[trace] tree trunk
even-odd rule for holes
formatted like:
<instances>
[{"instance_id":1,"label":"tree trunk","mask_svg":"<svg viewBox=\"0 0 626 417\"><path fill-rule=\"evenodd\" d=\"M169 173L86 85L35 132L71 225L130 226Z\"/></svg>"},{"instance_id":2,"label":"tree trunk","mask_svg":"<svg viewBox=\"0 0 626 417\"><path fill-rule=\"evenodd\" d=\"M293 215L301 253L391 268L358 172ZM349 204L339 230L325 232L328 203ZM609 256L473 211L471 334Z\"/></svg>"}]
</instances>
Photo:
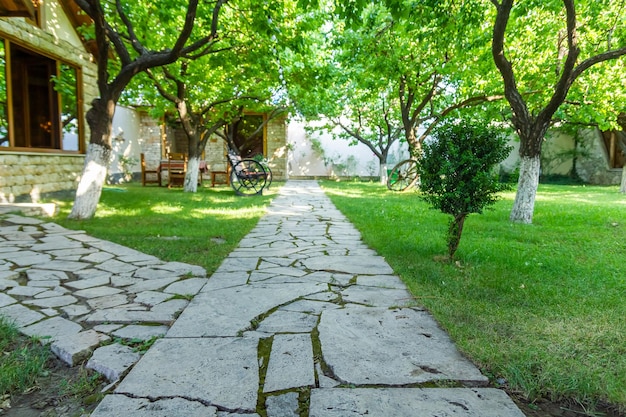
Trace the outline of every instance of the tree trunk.
<instances>
[{"instance_id":1,"label":"tree trunk","mask_svg":"<svg viewBox=\"0 0 626 417\"><path fill-rule=\"evenodd\" d=\"M380 183L384 185L385 184L387 184L388 174L387 169L387 165L386 161L380 161L380 166L379 170L380 174Z\"/></svg>"},{"instance_id":2,"label":"tree trunk","mask_svg":"<svg viewBox=\"0 0 626 417\"><path fill-rule=\"evenodd\" d=\"M626 193L626 164L625 164L622 171L622 176L621 180L620 193Z\"/></svg>"},{"instance_id":3,"label":"tree trunk","mask_svg":"<svg viewBox=\"0 0 626 417\"><path fill-rule=\"evenodd\" d=\"M199 171L200 158L196 156L192 157L190 156L187 166L187 171L185 176L184 187L184 191L193 193L197 192L198 181Z\"/></svg>"},{"instance_id":4,"label":"tree trunk","mask_svg":"<svg viewBox=\"0 0 626 417\"><path fill-rule=\"evenodd\" d=\"M533 216L535 200L539 181L540 169L540 155L532 157L528 156L522 156L520 160L520 171L516 196L510 217L510 221L531 224Z\"/></svg>"},{"instance_id":5,"label":"tree trunk","mask_svg":"<svg viewBox=\"0 0 626 417\"><path fill-rule=\"evenodd\" d=\"M94 216L100 197L105 180L112 153L111 148L98 144L90 144L87 151L83 173L78 186L73 207L68 218L78 220L89 219Z\"/></svg>"},{"instance_id":6,"label":"tree trunk","mask_svg":"<svg viewBox=\"0 0 626 417\"><path fill-rule=\"evenodd\" d=\"M464 224L467 214L463 213L455 216L453 220L451 221L449 226L447 243L448 245L448 254L450 259L453 259L453 257L458 248L460 242Z\"/></svg>"},{"instance_id":7,"label":"tree trunk","mask_svg":"<svg viewBox=\"0 0 626 417\"><path fill-rule=\"evenodd\" d=\"M74 204L68 218L78 220L89 219L93 217L96 211L111 159L112 153L111 140L112 122L116 104L112 99L99 98L93 101L92 107L87 113L86 118L90 128L90 141L85 158L85 163L76 193Z\"/></svg>"}]
</instances>

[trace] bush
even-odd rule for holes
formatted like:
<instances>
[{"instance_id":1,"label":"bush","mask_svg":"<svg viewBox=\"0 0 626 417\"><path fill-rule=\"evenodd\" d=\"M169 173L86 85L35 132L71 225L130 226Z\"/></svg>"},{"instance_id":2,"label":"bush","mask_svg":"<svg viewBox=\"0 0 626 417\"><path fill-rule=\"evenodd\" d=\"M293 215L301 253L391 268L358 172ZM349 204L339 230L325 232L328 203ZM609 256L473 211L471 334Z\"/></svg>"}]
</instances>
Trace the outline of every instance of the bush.
<instances>
[{"instance_id":1,"label":"bush","mask_svg":"<svg viewBox=\"0 0 626 417\"><path fill-rule=\"evenodd\" d=\"M432 139L424 144L422 154L418 162L418 172L420 176L420 186L424 199L434 208L453 216L450 222L447 237L448 254L452 259L458 247L466 217L472 213L482 213L484 208L496 202L498 192L509 189L509 185L500 182L493 168L507 157L511 149L503 132L474 122L461 121L457 123L447 123L437 128L432 135Z\"/></svg>"}]
</instances>

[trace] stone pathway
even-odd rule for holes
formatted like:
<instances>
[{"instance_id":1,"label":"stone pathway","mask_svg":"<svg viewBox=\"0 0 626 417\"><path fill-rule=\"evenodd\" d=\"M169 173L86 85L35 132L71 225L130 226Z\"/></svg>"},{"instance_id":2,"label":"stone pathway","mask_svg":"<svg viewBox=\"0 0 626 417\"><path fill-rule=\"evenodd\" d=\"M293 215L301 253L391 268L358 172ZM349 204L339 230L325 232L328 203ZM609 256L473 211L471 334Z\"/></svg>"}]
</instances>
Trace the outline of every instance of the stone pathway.
<instances>
[{"instance_id":1,"label":"stone pathway","mask_svg":"<svg viewBox=\"0 0 626 417\"><path fill-rule=\"evenodd\" d=\"M438 416L524 417L507 395L500 390L485 388L488 379L458 352L451 341L429 314L419 307L385 260L361 242L359 233L333 205L314 181L289 181L257 226L224 261L208 281L202 268L178 263L166 263L132 250L54 225L16 216L4 217L0 229L0 262L4 263L0 284L0 313L15 320L24 332L48 337L54 351L70 364L84 360L116 383L91 416L95 417L248 416L288 417L355 416L381 417ZM142 357L114 340L146 339L162 335Z\"/></svg>"}]
</instances>

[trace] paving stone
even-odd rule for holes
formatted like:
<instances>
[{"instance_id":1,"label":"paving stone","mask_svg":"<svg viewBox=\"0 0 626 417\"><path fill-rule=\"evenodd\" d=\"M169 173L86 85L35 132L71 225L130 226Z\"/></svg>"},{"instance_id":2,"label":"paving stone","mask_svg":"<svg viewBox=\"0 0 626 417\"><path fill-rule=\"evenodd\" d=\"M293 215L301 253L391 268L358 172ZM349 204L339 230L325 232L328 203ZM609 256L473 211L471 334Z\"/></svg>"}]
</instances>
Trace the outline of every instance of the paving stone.
<instances>
[{"instance_id":1,"label":"paving stone","mask_svg":"<svg viewBox=\"0 0 626 417\"><path fill-rule=\"evenodd\" d=\"M83 305L79 304L74 304L61 307L61 310L66 314L69 319L73 320L79 317L90 313L92 310Z\"/></svg>"},{"instance_id":2,"label":"paving stone","mask_svg":"<svg viewBox=\"0 0 626 417\"><path fill-rule=\"evenodd\" d=\"M201 292L210 292L219 289L230 288L238 286L244 285L248 282L249 278L249 273L244 271L240 271L238 272L215 272L209 279L205 286L201 290Z\"/></svg>"},{"instance_id":3,"label":"paving stone","mask_svg":"<svg viewBox=\"0 0 626 417\"><path fill-rule=\"evenodd\" d=\"M267 417L300 417L299 408L299 397L297 392L290 392L280 395L266 397L266 409Z\"/></svg>"},{"instance_id":4,"label":"paving stone","mask_svg":"<svg viewBox=\"0 0 626 417\"><path fill-rule=\"evenodd\" d=\"M61 281L66 280L69 278L65 272L61 271L52 271L36 269L29 269L26 273L28 280L33 281L53 280L57 280Z\"/></svg>"},{"instance_id":5,"label":"paving stone","mask_svg":"<svg viewBox=\"0 0 626 417\"><path fill-rule=\"evenodd\" d=\"M258 331L260 332L273 333L302 333L311 332L317 324L319 317L315 315L290 311L278 310L267 317L259 324Z\"/></svg>"},{"instance_id":6,"label":"paving stone","mask_svg":"<svg viewBox=\"0 0 626 417\"><path fill-rule=\"evenodd\" d=\"M82 248L82 244L77 241L68 239L60 234L56 236L52 235L41 238L42 243L39 243L32 246L31 249L35 251L51 251L63 249L77 249Z\"/></svg>"},{"instance_id":7,"label":"paving stone","mask_svg":"<svg viewBox=\"0 0 626 417\"><path fill-rule=\"evenodd\" d=\"M72 288L76 290L81 290L110 284L110 274L105 273L97 277L72 281L64 283L65 286Z\"/></svg>"},{"instance_id":8,"label":"paving stone","mask_svg":"<svg viewBox=\"0 0 626 417\"><path fill-rule=\"evenodd\" d=\"M406 289L406 286L399 277L392 275L384 275L370 276L364 275L366 276L357 276L357 284L361 286L368 286L384 288L402 289Z\"/></svg>"},{"instance_id":9,"label":"paving stone","mask_svg":"<svg viewBox=\"0 0 626 417\"><path fill-rule=\"evenodd\" d=\"M41 220L33 217L28 217L10 214L4 217L4 220L11 223L18 225L39 225L45 222Z\"/></svg>"},{"instance_id":10,"label":"paving stone","mask_svg":"<svg viewBox=\"0 0 626 417\"><path fill-rule=\"evenodd\" d=\"M131 272L137 270L137 267L133 265L113 259L111 259L96 265L95 267L102 270L110 272L116 274L127 272Z\"/></svg>"},{"instance_id":11,"label":"paving stone","mask_svg":"<svg viewBox=\"0 0 626 417\"><path fill-rule=\"evenodd\" d=\"M524 417L524 415L504 392L496 389L440 388L411 388L377 389L357 388L355 389L315 389L311 390L309 417L346 417L353 416L384 417L412 417L416 416L427 417L457 416L462 417Z\"/></svg>"},{"instance_id":12,"label":"paving stone","mask_svg":"<svg viewBox=\"0 0 626 417\"><path fill-rule=\"evenodd\" d=\"M3 291L9 288L13 288L19 286L19 283L11 279L1 279L0 277L0 291Z\"/></svg>"},{"instance_id":13,"label":"paving stone","mask_svg":"<svg viewBox=\"0 0 626 417\"><path fill-rule=\"evenodd\" d=\"M291 389L299 387L311 386L315 386L315 382L313 356L311 337L309 334L290 334L288 335L275 335L273 341L263 392L271 392Z\"/></svg>"},{"instance_id":14,"label":"paving stone","mask_svg":"<svg viewBox=\"0 0 626 417\"><path fill-rule=\"evenodd\" d=\"M95 330L101 333L104 333L109 334L115 330L119 329L120 328L124 326L120 324L104 324L102 325L97 325L93 327L93 330Z\"/></svg>"},{"instance_id":15,"label":"paving stone","mask_svg":"<svg viewBox=\"0 0 626 417\"><path fill-rule=\"evenodd\" d=\"M315 366L318 383L319 388L333 388L338 386L342 384L341 383L325 375L319 363L316 363Z\"/></svg>"},{"instance_id":16,"label":"paving stone","mask_svg":"<svg viewBox=\"0 0 626 417\"><path fill-rule=\"evenodd\" d=\"M101 251L96 251L98 252L94 252L82 257L80 261L94 263L98 263L106 261L115 257L116 256L110 253Z\"/></svg>"},{"instance_id":17,"label":"paving stone","mask_svg":"<svg viewBox=\"0 0 626 417\"><path fill-rule=\"evenodd\" d=\"M377 287L371 287L355 285L341 291L343 300L350 303L356 303L369 306L378 307L386 307L411 306L416 304L414 297L409 293L407 289L385 289Z\"/></svg>"},{"instance_id":18,"label":"paving stone","mask_svg":"<svg viewBox=\"0 0 626 417\"><path fill-rule=\"evenodd\" d=\"M6 294L2 293L0 293L0 308L3 307L13 304L17 302L14 298Z\"/></svg>"},{"instance_id":19,"label":"paving stone","mask_svg":"<svg viewBox=\"0 0 626 417\"><path fill-rule=\"evenodd\" d=\"M175 282L164 289L163 292L171 294L190 295L194 295L198 294L204 285L208 282L208 278L188 278L190 279L185 279Z\"/></svg>"},{"instance_id":20,"label":"paving stone","mask_svg":"<svg viewBox=\"0 0 626 417\"><path fill-rule=\"evenodd\" d=\"M39 312L40 312L48 317L52 317L60 315L60 314L56 309L50 308L46 308L44 309L40 309Z\"/></svg>"},{"instance_id":21,"label":"paving stone","mask_svg":"<svg viewBox=\"0 0 626 417\"><path fill-rule=\"evenodd\" d=\"M150 311L157 314L170 314L173 316L177 316L189 303L189 301L181 299L174 299L156 305L152 307Z\"/></svg>"},{"instance_id":22,"label":"paving stone","mask_svg":"<svg viewBox=\"0 0 626 417\"><path fill-rule=\"evenodd\" d=\"M7 294L16 296L17 297L33 297L38 294L48 290L44 287L30 287L26 285L20 285L10 289Z\"/></svg>"},{"instance_id":23,"label":"paving stone","mask_svg":"<svg viewBox=\"0 0 626 417\"><path fill-rule=\"evenodd\" d=\"M112 334L113 336L125 339L148 340L154 337L161 337L165 335L170 327L161 325L159 326L137 325L129 325L113 331Z\"/></svg>"},{"instance_id":24,"label":"paving stone","mask_svg":"<svg viewBox=\"0 0 626 417\"><path fill-rule=\"evenodd\" d=\"M49 288L53 288L57 287L61 284L61 280L41 280L37 281L29 281L27 282L27 286L38 287Z\"/></svg>"},{"instance_id":25,"label":"paving stone","mask_svg":"<svg viewBox=\"0 0 626 417\"><path fill-rule=\"evenodd\" d=\"M123 395L107 395L90 415L92 417L117 417L121 416L144 417L172 417L176 416L187 417L214 417L218 416L216 407L206 406L196 401L181 398L161 399L154 401L150 399L140 398L130 398ZM245 417L251 417L247 413Z\"/></svg>"},{"instance_id":26,"label":"paving stone","mask_svg":"<svg viewBox=\"0 0 626 417\"><path fill-rule=\"evenodd\" d=\"M19 327L23 327L39 321L46 317L42 314L30 309L20 304L13 304L8 306L0 308L0 315L5 317L11 322L15 323Z\"/></svg>"},{"instance_id":27,"label":"paving stone","mask_svg":"<svg viewBox=\"0 0 626 417\"><path fill-rule=\"evenodd\" d=\"M134 272L133 277L140 278L147 280L152 280L167 279L176 278L176 280L180 279L179 276L171 271L160 269L154 268L145 267L138 269Z\"/></svg>"},{"instance_id":28,"label":"paving stone","mask_svg":"<svg viewBox=\"0 0 626 417\"><path fill-rule=\"evenodd\" d=\"M15 271L11 270L8 270L4 271L0 271L0 280L6 280L10 281L10 282L19 278L19 273Z\"/></svg>"},{"instance_id":29,"label":"paving stone","mask_svg":"<svg viewBox=\"0 0 626 417\"><path fill-rule=\"evenodd\" d=\"M137 294L134 300L136 303L145 304L143 305L153 306L157 304L161 303L170 298L174 295L156 291L145 291Z\"/></svg>"},{"instance_id":30,"label":"paving stone","mask_svg":"<svg viewBox=\"0 0 626 417\"><path fill-rule=\"evenodd\" d=\"M64 339L76 334L82 331L82 327L78 324L66 319L59 317L54 317L39 322L23 328L21 330L25 335L34 336L45 338L42 342L51 342Z\"/></svg>"},{"instance_id":31,"label":"paving stone","mask_svg":"<svg viewBox=\"0 0 626 417\"><path fill-rule=\"evenodd\" d=\"M96 348L86 365L86 368L95 370L106 377L110 381L117 381L141 358L141 354L133 351L132 347L127 346L116 343Z\"/></svg>"},{"instance_id":32,"label":"paving stone","mask_svg":"<svg viewBox=\"0 0 626 417\"><path fill-rule=\"evenodd\" d=\"M152 279L147 279L129 286L124 290L135 293L139 293L145 291L151 291L160 289L165 287L174 282L180 279L174 276L168 278Z\"/></svg>"},{"instance_id":33,"label":"paving stone","mask_svg":"<svg viewBox=\"0 0 626 417\"><path fill-rule=\"evenodd\" d=\"M121 293L108 296L94 298L86 300L86 304L87 303L91 309L95 310L104 309L108 309L124 305L128 302L128 297L126 293Z\"/></svg>"},{"instance_id":34,"label":"paving stone","mask_svg":"<svg viewBox=\"0 0 626 417\"><path fill-rule=\"evenodd\" d=\"M250 327L252 320L278 306L319 291L322 285L318 283L307 283L305 284L286 284L278 286L258 284L212 291L213 292L202 292L194 298L176 321L168 333L167 337L196 337L219 336L235 336L242 331Z\"/></svg>"},{"instance_id":35,"label":"paving stone","mask_svg":"<svg viewBox=\"0 0 626 417\"><path fill-rule=\"evenodd\" d=\"M60 359L70 366L74 366L89 358L94 349L102 343L111 340L109 336L99 333L93 330L87 330L66 337L58 338L52 342L51 347L52 352Z\"/></svg>"},{"instance_id":36,"label":"paving stone","mask_svg":"<svg viewBox=\"0 0 626 417\"><path fill-rule=\"evenodd\" d=\"M35 252L29 251L23 251L21 252L17 252L11 256L4 256L4 258L20 267L25 266L29 266L39 264L44 264L50 262L51 256L47 254L43 254Z\"/></svg>"},{"instance_id":37,"label":"paving stone","mask_svg":"<svg viewBox=\"0 0 626 417\"><path fill-rule=\"evenodd\" d=\"M84 255L93 253L96 249L85 248L77 242L74 241L75 244L78 243L79 247L75 247L71 249L48 250L47 253L57 258L78 257L74 260L79 260Z\"/></svg>"},{"instance_id":38,"label":"paving stone","mask_svg":"<svg viewBox=\"0 0 626 417\"><path fill-rule=\"evenodd\" d=\"M333 271L354 274L363 274L378 275L393 274L393 270L384 260L384 258L377 256L351 256L347 257L341 256L320 256L318 257L306 259L301 261L306 268L312 270Z\"/></svg>"},{"instance_id":39,"label":"paving stone","mask_svg":"<svg viewBox=\"0 0 626 417\"><path fill-rule=\"evenodd\" d=\"M73 304L79 301L74 297L70 295L63 295L59 296L46 298L27 300L23 301L23 304L32 305L39 307L46 308L61 307Z\"/></svg>"},{"instance_id":40,"label":"paving stone","mask_svg":"<svg viewBox=\"0 0 626 417\"><path fill-rule=\"evenodd\" d=\"M306 313L310 315L319 315L323 311L330 309L335 309L342 308L340 305L332 303L322 301L306 300L299 300L284 306L279 309L279 311L286 311Z\"/></svg>"},{"instance_id":41,"label":"paving stone","mask_svg":"<svg viewBox=\"0 0 626 417\"><path fill-rule=\"evenodd\" d=\"M105 277L107 278L111 277L112 274L109 272L93 268L88 268L77 271L75 271L74 274L79 280L83 280L100 279ZM74 282L76 281L71 281Z\"/></svg>"},{"instance_id":42,"label":"paving stone","mask_svg":"<svg viewBox=\"0 0 626 417\"><path fill-rule=\"evenodd\" d=\"M138 322L150 323L171 324L175 319L174 314L166 313L157 313L150 311L132 311L120 308L110 308L112 309L101 310L97 310L85 318L85 322L90 323L117 323L130 324Z\"/></svg>"},{"instance_id":43,"label":"paving stone","mask_svg":"<svg viewBox=\"0 0 626 417\"><path fill-rule=\"evenodd\" d=\"M116 287L127 287L131 285L140 283L144 281L145 280L137 278L126 276L115 275L111 277L111 285L115 286Z\"/></svg>"},{"instance_id":44,"label":"paving stone","mask_svg":"<svg viewBox=\"0 0 626 417\"><path fill-rule=\"evenodd\" d=\"M101 297L106 297L123 292L120 289L107 286L101 286L99 287L94 287L76 291L73 294L78 297L90 299Z\"/></svg>"},{"instance_id":45,"label":"paving stone","mask_svg":"<svg viewBox=\"0 0 626 417\"><path fill-rule=\"evenodd\" d=\"M54 297L59 297L67 294L67 291L63 291L60 287L56 287L58 288L45 290L44 291L37 294L34 298L37 299L47 298Z\"/></svg>"},{"instance_id":46,"label":"paving stone","mask_svg":"<svg viewBox=\"0 0 626 417\"><path fill-rule=\"evenodd\" d=\"M355 307L343 309L323 311L318 328L323 356L326 363L333 371L338 380L355 385L391 385L395 386L439 380L454 380L476 384L486 384L487 380L476 367L460 354L445 332L440 329L432 317L427 312L408 309L398 309Z\"/></svg>"},{"instance_id":47,"label":"paving stone","mask_svg":"<svg viewBox=\"0 0 626 417\"><path fill-rule=\"evenodd\" d=\"M75 272L80 270L91 266L91 264L83 262L57 260L53 260L45 263L39 263L37 266L38 269L47 270L51 270L66 271Z\"/></svg>"},{"instance_id":48,"label":"paving stone","mask_svg":"<svg viewBox=\"0 0 626 417\"><path fill-rule=\"evenodd\" d=\"M136 265L155 264L160 264L164 263L157 258L157 257L149 255L136 251L134 253L130 253L118 256L118 260L124 262L131 263Z\"/></svg>"},{"instance_id":49,"label":"paving stone","mask_svg":"<svg viewBox=\"0 0 626 417\"><path fill-rule=\"evenodd\" d=\"M257 353L257 339L238 338L184 339L159 339L155 343L118 386L115 393L141 397L185 397L212 404L220 408L250 413L256 411L259 380Z\"/></svg>"},{"instance_id":50,"label":"paving stone","mask_svg":"<svg viewBox=\"0 0 626 417\"><path fill-rule=\"evenodd\" d=\"M188 275L192 277L206 277L207 274L205 269L199 266L185 263L177 262L168 262L162 265L159 265L159 269L170 271L174 273L179 276Z\"/></svg>"}]
</instances>

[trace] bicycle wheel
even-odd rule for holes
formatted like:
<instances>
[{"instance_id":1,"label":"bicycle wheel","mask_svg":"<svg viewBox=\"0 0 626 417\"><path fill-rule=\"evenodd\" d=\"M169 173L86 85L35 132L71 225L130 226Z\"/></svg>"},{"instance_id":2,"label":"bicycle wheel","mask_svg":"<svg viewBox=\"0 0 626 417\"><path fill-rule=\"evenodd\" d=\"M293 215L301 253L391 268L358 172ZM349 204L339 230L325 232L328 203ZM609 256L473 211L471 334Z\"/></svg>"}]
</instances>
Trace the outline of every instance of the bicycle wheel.
<instances>
[{"instance_id":1,"label":"bicycle wheel","mask_svg":"<svg viewBox=\"0 0 626 417\"><path fill-rule=\"evenodd\" d=\"M267 181L267 174L262 165L257 161L250 159L244 159L236 164L231 171L231 186L237 195L246 196L260 195L263 189L266 185Z\"/></svg>"},{"instance_id":2,"label":"bicycle wheel","mask_svg":"<svg viewBox=\"0 0 626 417\"><path fill-rule=\"evenodd\" d=\"M407 159L398 163L392 170L387 180L387 186L390 191L404 191L413 187L417 182L419 177L417 171L417 162L411 159Z\"/></svg>"}]
</instances>

